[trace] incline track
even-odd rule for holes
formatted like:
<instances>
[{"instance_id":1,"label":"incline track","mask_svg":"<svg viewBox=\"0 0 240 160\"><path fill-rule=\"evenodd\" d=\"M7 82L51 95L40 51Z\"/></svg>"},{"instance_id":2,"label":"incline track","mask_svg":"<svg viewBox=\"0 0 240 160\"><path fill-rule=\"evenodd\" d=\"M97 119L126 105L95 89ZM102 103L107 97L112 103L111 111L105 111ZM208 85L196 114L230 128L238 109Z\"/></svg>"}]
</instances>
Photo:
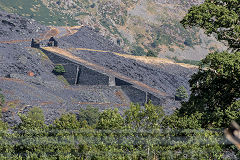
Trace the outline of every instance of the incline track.
<instances>
[{"instance_id":1,"label":"incline track","mask_svg":"<svg viewBox=\"0 0 240 160\"><path fill-rule=\"evenodd\" d=\"M59 55L67 58L82 64L87 67L105 74L111 75L118 78L130 83L134 85L137 89L142 89L150 93L154 93L152 94L156 96L162 95L160 96L167 96L167 94L155 88L149 86L143 83L125 76L112 70L106 68L102 66L92 63L74 55L70 52L66 50L54 47L43 47L43 49L48 51L53 52ZM54 37L58 37L58 38L71 35L77 32L77 30L81 28L83 26L76 26L74 27L50 27L50 30L48 31L44 34L40 35L39 40L46 40L53 36ZM85 48L71 48L67 50L80 50L97 52L104 53L110 53L127 58L138 59L137 56L125 55L120 53L108 51L91 49ZM29 42L32 40L30 39L25 39L21 40L18 40L0 41L0 43L7 43L11 44L25 42ZM161 61L167 63L175 63L169 60L159 59L158 59L158 61Z\"/></svg>"},{"instance_id":2,"label":"incline track","mask_svg":"<svg viewBox=\"0 0 240 160\"><path fill-rule=\"evenodd\" d=\"M123 80L132 84L137 88L141 89L145 89L144 90L154 94L155 96L159 95L163 96L167 96L167 94L157 89L151 87L143 83L136 80L134 80L121 74L114 71L106 68L102 66L92 63L81 58L72 54L72 53L63 49L55 47L43 47L42 49L46 50L47 51L52 52L58 55L65 57L81 64L91 69L98 71L98 72L106 74L111 75L118 78Z\"/></svg>"}]
</instances>

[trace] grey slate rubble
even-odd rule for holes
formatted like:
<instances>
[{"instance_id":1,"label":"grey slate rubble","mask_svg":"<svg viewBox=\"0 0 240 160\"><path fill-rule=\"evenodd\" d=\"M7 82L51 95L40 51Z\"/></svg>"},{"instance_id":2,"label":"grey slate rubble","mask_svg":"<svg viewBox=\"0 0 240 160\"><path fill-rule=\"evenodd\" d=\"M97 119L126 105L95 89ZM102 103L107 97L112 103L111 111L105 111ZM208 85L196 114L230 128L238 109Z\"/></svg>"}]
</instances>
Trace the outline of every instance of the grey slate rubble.
<instances>
[{"instance_id":1,"label":"grey slate rubble","mask_svg":"<svg viewBox=\"0 0 240 160\"><path fill-rule=\"evenodd\" d=\"M177 88L182 85L189 90L189 86L188 81L193 73L196 72L197 69L183 67L179 65L173 64L163 64L158 66L146 64L140 62L132 59L127 59L116 55L110 52L115 52L126 54L120 47L114 44L114 43L95 32L92 28L88 27L83 27L75 34L67 37L63 37L59 39L60 43L63 44L62 48L87 48L91 49L109 51L109 52L105 52L85 51L81 50L77 51L71 50L71 52L85 60L95 63L115 71L151 86L165 92L169 95L173 97Z\"/></svg>"},{"instance_id":2,"label":"grey slate rubble","mask_svg":"<svg viewBox=\"0 0 240 160\"><path fill-rule=\"evenodd\" d=\"M94 106L101 110L118 107L121 112L128 107L123 105L121 100L115 93L122 90L118 87L94 86L65 86L52 72L55 65L38 50L25 47L30 47L31 41L12 44L0 43L0 87L6 98L6 106L13 101L16 106L7 108L3 115L3 119L11 125L21 122L16 113L26 113L32 106L37 106L42 108L46 119L46 123L49 124L63 113L70 112L77 113L78 109L87 106L89 102ZM183 85L188 89L188 79L194 70L181 67L177 65L165 65L157 66L147 65L133 60L127 59L108 53L82 51L78 51L73 53L91 62L96 63L137 80L168 93L172 97L179 85ZM19 40L36 38L48 28L30 20L19 16L6 13L0 11L0 41ZM112 51L126 54L121 48L97 33L92 29L88 27L82 27L76 34L58 39L59 46L65 48L85 48ZM166 99L166 104L165 111L171 113L174 107L180 104L171 99ZM35 74L33 77L27 76L29 70ZM125 97L128 104L130 100ZM81 102L81 104L76 103Z\"/></svg>"},{"instance_id":3,"label":"grey slate rubble","mask_svg":"<svg viewBox=\"0 0 240 160\"><path fill-rule=\"evenodd\" d=\"M77 33L74 34L66 37L63 37L59 39L59 43L66 48L68 47L79 48L98 49L98 50L111 51L115 52L126 53L120 47L116 45L111 41L107 39L98 33L93 29L87 26L83 26L85 27L80 28Z\"/></svg>"},{"instance_id":4,"label":"grey slate rubble","mask_svg":"<svg viewBox=\"0 0 240 160\"><path fill-rule=\"evenodd\" d=\"M14 102L15 106L8 107L8 111L3 114L9 116L3 116L4 121L6 121L11 124L19 123L18 119L16 119L17 113L21 113L21 109L27 109L24 107L33 106L37 106L42 108L46 119L46 123L50 123L60 115L64 113L71 112L78 113L79 108L86 107L88 104L79 105L78 102L89 102L100 103L92 106L100 107L100 110L103 110L107 108L114 108L114 105L100 105L103 104L110 103L119 104L123 103L119 99L114 93L119 90L117 87L108 88L110 87L93 86L91 87L81 86L77 87L64 87L60 86L52 88L48 86L40 85L19 80L3 78L0 78L0 87L3 93L6 97L6 102ZM123 111L128 106L121 106L120 111Z\"/></svg>"},{"instance_id":5,"label":"grey slate rubble","mask_svg":"<svg viewBox=\"0 0 240 160\"><path fill-rule=\"evenodd\" d=\"M1 25L0 32L0 41L4 41L14 40L27 39L36 37L43 32L48 28L35 22L36 21L32 19L28 19L14 14L7 13L3 11L0 11L0 27Z\"/></svg>"}]
</instances>

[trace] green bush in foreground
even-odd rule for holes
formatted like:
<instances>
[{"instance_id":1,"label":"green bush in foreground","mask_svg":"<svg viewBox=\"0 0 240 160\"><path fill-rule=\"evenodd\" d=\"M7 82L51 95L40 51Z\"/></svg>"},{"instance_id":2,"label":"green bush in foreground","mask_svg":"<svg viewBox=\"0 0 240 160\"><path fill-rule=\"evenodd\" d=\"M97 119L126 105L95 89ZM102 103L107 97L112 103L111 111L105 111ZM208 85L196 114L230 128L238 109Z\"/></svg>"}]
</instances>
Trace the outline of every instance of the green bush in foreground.
<instances>
[{"instance_id":1,"label":"green bush in foreground","mask_svg":"<svg viewBox=\"0 0 240 160\"><path fill-rule=\"evenodd\" d=\"M3 160L4 158L13 159L222 159L223 153L222 144L218 143L222 140L221 132L212 130L206 130L201 128L201 123L199 120L203 115L199 114L183 117L179 117L175 114L168 116L164 115L162 107L156 106L148 102L144 107L132 104L129 109L121 115L117 109L113 110L109 109L104 111L99 114L98 120L91 121L93 125L89 125L85 119L80 121L75 114L65 114L58 118L50 125L45 125L43 119L43 112L38 108L33 108L25 115L20 115L21 123L12 128L11 132L8 131L8 127L0 127L1 131L0 146L0 156Z\"/></svg>"}]
</instances>

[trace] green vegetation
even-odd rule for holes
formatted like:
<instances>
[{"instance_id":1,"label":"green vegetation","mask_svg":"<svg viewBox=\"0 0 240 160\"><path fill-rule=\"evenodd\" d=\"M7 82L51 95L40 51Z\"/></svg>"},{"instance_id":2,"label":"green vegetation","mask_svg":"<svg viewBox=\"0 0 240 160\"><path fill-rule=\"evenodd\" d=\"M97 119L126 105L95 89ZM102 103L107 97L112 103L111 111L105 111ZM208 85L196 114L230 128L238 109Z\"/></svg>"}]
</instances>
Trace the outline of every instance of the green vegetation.
<instances>
[{"instance_id":1,"label":"green vegetation","mask_svg":"<svg viewBox=\"0 0 240 160\"><path fill-rule=\"evenodd\" d=\"M240 94L238 85L239 81L240 65L239 66L240 58L240 52L234 52L239 50L239 39L236 41L236 36L240 34L239 25L240 18L239 15L239 11L240 1L236 0L229 1L223 0L216 1L206 0L204 3L198 6L193 6L181 22L185 26L198 26L204 29L208 35L215 34L219 40L227 40L229 47L234 53L222 52L221 53L217 52L209 54L206 58L201 61L198 72L193 75L190 81L189 80L192 93L191 94L188 102L184 102L182 107L179 113L183 115L189 115L197 113L202 113L201 122L202 122L201 127L207 128L212 127L227 127L232 120L235 120L239 122L240 115L239 106L239 100Z\"/></svg>"},{"instance_id":2,"label":"green vegetation","mask_svg":"<svg viewBox=\"0 0 240 160\"><path fill-rule=\"evenodd\" d=\"M92 125L91 126L97 123L100 114L99 109L91 106L88 106L84 109L80 109L79 112L79 121L87 121L88 125Z\"/></svg>"},{"instance_id":3,"label":"green vegetation","mask_svg":"<svg viewBox=\"0 0 240 160\"><path fill-rule=\"evenodd\" d=\"M182 101L186 99L187 97L188 99L188 94L186 88L184 86L180 86L176 91L175 98L177 100Z\"/></svg>"},{"instance_id":4,"label":"green vegetation","mask_svg":"<svg viewBox=\"0 0 240 160\"><path fill-rule=\"evenodd\" d=\"M157 57L157 53L151 50L148 50L147 54L146 55L146 56L153 57Z\"/></svg>"},{"instance_id":5,"label":"green vegetation","mask_svg":"<svg viewBox=\"0 0 240 160\"><path fill-rule=\"evenodd\" d=\"M240 1L238 0L219 0L215 1L209 0L205 0L205 3L202 4L198 6L194 6L190 9L188 13L181 22L185 27L190 25L190 27L195 26L203 28L208 35L213 34L217 35L216 38L221 41L223 40L228 42L229 47L234 51L240 51L239 47L240 45L239 34L240 36L240 25L239 27L240 20L240 16L239 11Z\"/></svg>"},{"instance_id":6,"label":"green vegetation","mask_svg":"<svg viewBox=\"0 0 240 160\"><path fill-rule=\"evenodd\" d=\"M191 47L193 47L193 43L191 39L189 38L187 38L184 42L185 45Z\"/></svg>"},{"instance_id":7,"label":"green vegetation","mask_svg":"<svg viewBox=\"0 0 240 160\"><path fill-rule=\"evenodd\" d=\"M184 29L184 28L179 22L175 21L169 21L169 22L163 25L159 28L159 27L152 26L153 30L153 32L152 36L154 41L150 44L153 49L160 45L165 45L171 48L171 45L175 45L184 47L185 46L193 47L193 45L201 44L200 43L200 38L201 37L197 36L197 29L195 28L192 29L191 32L188 31ZM166 34L166 31L173 33L175 34ZM181 38L186 40L184 41L176 37L183 37ZM174 51L172 47L171 51Z\"/></svg>"},{"instance_id":8,"label":"green vegetation","mask_svg":"<svg viewBox=\"0 0 240 160\"><path fill-rule=\"evenodd\" d=\"M32 0L34 1L24 0L19 1L11 0L6 1L4 0L0 0L0 8L9 12L13 12L26 17L32 18L44 24L49 25L67 25L65 24L72 25L77 25L77 21L73 19L70 15L61 13L59 12L54 12L52 11L40 1Z\"/></svg>"},{"instance_id":9,"label":"green vegetation","mask_svg":"<svg viewBox=\"0 0 240 160\"><path fill-rule=\"evenodd\" d=\"M117 109L112 110L110 109L99 113L96 121L96 116L89 117L92 124L86 123L86 116L81 120L74 114L67 113L58 118L50 125L45 125L43 113L39 108L33 107L26 115L20 114L21 123L14 126L9 133L8 128L10 128L0 121L1 137L0 155L1 159L9 158L12 159L218 159L222 157L223 153L220 142L221 139L218 131L205 130L200 128L199 118L203 114L196 114L179 118L175 114L171 116L165 116L162 107L155 106L149 103L143 107L133 104L121 115ZM86 108L80 117L86 113L94 113L93 108Z\"/></svg>"},{"instance_id":10,"label":"green vegetation","mask_svg":"<svg viewBox=\"0 0 240 160\"><path fill-rule=\"evenodd\" d=\"M239 102L238 100L240 96L239 87L238 82L239 84L240 70L240 52L232 53L223 52L219 53L215 52L215 53L210 54L204 59L203 59L198 72L194 74L189 82L190 82L191 89L192 93L188 102L184 103L182 108L180 110L181 113L188 114L196 113L197 112L204 113L205 116L202 117L203 127L208 127L208 125L216 127L225 127L233 120L237 120L240 116L240 111L236 108L239 108ZM208 66L207 68L204 66Z\"/></svg>"},{"instance_id":11,"label":"green vegetation","mask_svg":"<svg viewBox=\"0 0 240 160\"><path fill-rule=\"evenodd\" d=\"M147 54L142 47L137 46L133 46L133 50L131 52L132 54L138 56L142 56Z\"/></svg>"},{"instance_id":12,"label":"green vegetation","mask_svg":"<svg viewBox=\"0 0 240 160\"><path fill-rule=\"evenodd\" d=\"M63 75L57 75L57 78L65 84L66 86L70 86L69 82L67 81Z\"/></svg>"},{"instance_id":13,"label":"green vegetation","mask_svg":"<svg viewBox=\"0 0 240 160\"><path fill-rule=\"evenodd\" d=\"M5 98L3 94L1 93L2 91L2 89L0 89L0 107L2 107L5 102Z\"/></svg>"},{"instance_id":14,"label":"green vegetation","mask_svg":"<svg viewBox=\"0 0 240 160\"><path fill-rule=\"evenodd\" d=\"M173 57L167 56L167 58L172 59L177 63L182 63L194 65L198 66L200 63L200 61L192 60L185 59L181 59L181 60L176 57L177 56Z\"/></svg>"},{"instance_id":15,"label":"green vegetation","mask_svg":"<svg viewBox=\"0 0 240 160\"><path fill-rule=\"evenodd\" d=\"M174 52L176 50L173 48L169 48L169 51Z\"/></svg>"},{"instance_id":16,"label":"green vegetation","mask_svg":"<svg viewBox=\"0 0 240 160\"><path fill-rule=\"evenodd\" d=\"M57 75L61 75L65 73L65 70L63 65L56 65L54 69L53 68L53 73Z\"/></svg>"}]
</instances>

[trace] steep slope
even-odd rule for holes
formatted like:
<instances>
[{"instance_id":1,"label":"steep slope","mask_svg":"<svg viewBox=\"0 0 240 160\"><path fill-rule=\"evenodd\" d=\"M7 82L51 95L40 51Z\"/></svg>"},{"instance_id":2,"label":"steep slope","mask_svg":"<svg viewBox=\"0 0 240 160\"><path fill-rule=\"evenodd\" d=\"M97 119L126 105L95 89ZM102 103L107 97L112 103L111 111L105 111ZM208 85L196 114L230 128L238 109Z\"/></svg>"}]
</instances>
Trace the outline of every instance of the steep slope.
<instances>
[{"instance_id":1,"label":"steep slope","mask_svg":"<svg viewBox=\"0 0 240 160\"><path fill-rule=\"evenodd\" d=\"M94 28L106 37L109 37L114 43L119 45L124 48L125 52L136 55L157 55L160 57L174 58L175 56L180 59L185 59L200 60L209 52L216 50L220 50L224 49L223 45L219 43L212 37L207 37L203 32L196 28L185 30L179 22L191 6L201 4L204 0L193 0L189 1L179 0L152 0L148 1L144 0L120 0L116 1L104 0L99 1L91 0L80 1L78 0L65 0L61 1L57 0L41 0L39 1L23 0L16 1L12 0L0 0L0 8L26 16L48 25L72 25L81 24L88 25Z\"/></svg>"}]
</instances>

